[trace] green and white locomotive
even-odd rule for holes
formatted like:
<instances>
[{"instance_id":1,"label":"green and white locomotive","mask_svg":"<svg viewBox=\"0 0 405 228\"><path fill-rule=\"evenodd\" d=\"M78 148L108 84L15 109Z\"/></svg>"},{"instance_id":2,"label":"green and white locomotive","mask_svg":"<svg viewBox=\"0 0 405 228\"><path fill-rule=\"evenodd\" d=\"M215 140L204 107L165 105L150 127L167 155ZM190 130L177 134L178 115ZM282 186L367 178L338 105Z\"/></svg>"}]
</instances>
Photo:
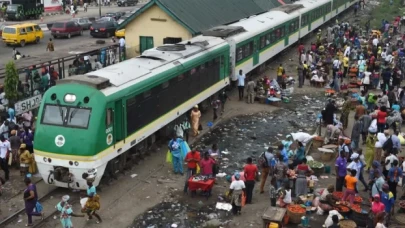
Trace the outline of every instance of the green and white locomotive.
<instances>
[{"instance_id":1,"label":"green and white locomotive","mask_svg":"<svg viewBox=\"0 0 405 228\"><path fill-rule=\"evenodd\" d=\"M159 47L144 52L142 56L125 61L85 75L74 76L58 81L57 85L49 89L45 94L41 104L36 127L35 150L35 156L40 174L47 183L62 187L68 187L78 189L86 189L86 181L82 177L84 173L95 174L95 182L97 186L108 164L114 165L113 170L122 170L138 151L136 145L148 141L147 138L166 125L229 84L229 44L220 38L199 36L181 44Z\"/></svg>"},{"instance_id":2,"label":"green and white locomotive","mask_svg":"<svg viewBox=\"0 0 405 228\"><path fill-rule=\"evenodd\" d=\"M205 101L229 84L230 76L242 69L245 74L265 68L270 59L297 41L334 17L350 8L358 0L316 0L310 1L302 0L228 25L215 28L189 40L175 45L166 45L145 51L142 55L91 73L67 78L60 81L45 93L40 108L36 127L34 148L39 171L45 181L56 186L82 189L86 189L86 180L82 177L89 174L95 178L94 182L96 187L107 170L113 172L122 170L133 162L140 151L155 141L155 133L188 111L195 105Z\"/></svg>"}]
</instances>

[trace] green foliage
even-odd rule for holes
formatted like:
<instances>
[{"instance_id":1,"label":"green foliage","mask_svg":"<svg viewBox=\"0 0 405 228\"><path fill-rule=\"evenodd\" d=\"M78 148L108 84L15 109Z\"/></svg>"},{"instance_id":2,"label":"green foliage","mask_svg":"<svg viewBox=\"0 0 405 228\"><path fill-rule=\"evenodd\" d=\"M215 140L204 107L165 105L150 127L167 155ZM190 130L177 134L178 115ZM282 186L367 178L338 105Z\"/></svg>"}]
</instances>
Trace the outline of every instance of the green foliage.
<instances>
[{"instance_id":1,"label":"green foliage","mask_svg":"<svg viewBox=\"0 0 405 228\"><path fill-rule=\"evenodd\" d=\"M16 67L13 61L9 61L6 65L6 74L4 84L4 90L6 99L10 100L8 101L11 102L16 102L18 98L17 85L18 87L19 77Z\"/></svg>"},{"instance_id":2,"label":"green foliage","mask_svg":"<svg viewBox=\"0 0 405 228\"><path fill-rule=\"evenodd\" d=\"M389 0L384 0L386 1L379 1L380 5L376 7L371 11L370 15L371 23L370 21L371 29L380 29L382 25L381 24L382 19L384 19L391 23L397 15L402 17L405 10L400 8L403 7L403 0L393 1L393 3L391 6Z\"/></svg>"}]
</instances>

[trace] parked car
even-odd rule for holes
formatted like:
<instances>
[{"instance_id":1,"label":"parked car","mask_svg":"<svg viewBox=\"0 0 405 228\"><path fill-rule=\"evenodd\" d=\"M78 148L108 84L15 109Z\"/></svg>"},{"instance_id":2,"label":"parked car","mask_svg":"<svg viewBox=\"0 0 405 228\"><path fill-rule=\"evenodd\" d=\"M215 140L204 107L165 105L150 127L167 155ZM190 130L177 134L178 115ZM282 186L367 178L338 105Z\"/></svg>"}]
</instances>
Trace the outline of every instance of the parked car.
<instances>
[{"instance_id":1,"label":"parked car","mask_svg":"<svg viewBox=\"0 0 405 228\"><path fill-rule=\"evenodd\" d=\"M125 29L120 29L122 30L117 30L115 33L115 37L119 38L124 37L125 39Z\"/></svg>"},{"instance_id":2,"label":"parked car","mask_svg":"<svg viewBox=\"0 0 405 228\"><path fill-rule=\"evenodd\" d=\"M44 35L43 32L39 26L39 25L32 23L23 23L25 24L9 25L5 26L2 30L2 41L8 45L14 45L18 44L23 47L27 43L39 43L41 39L43 39Z\"/></svg>"},{"instance_id":3,"label":"parked car","mask_svg":"<svg viewBox=\"0 0 405 228\"><path fill-rule=\"evenodd\" d=\"M68 21L66 22L55 22L52 26L51 30L51 34L55 39L61 37L66 37L70 39L72 35L82 35L83 31L83 28L77 23L73 21Z\"/></svg>"},{"instance_id":4,"label":"parked car","mask_svg":"<svg viewBox=\"0 0 405 228\"><path fill-rule=\"evenodd\" d=\"M106 13L105 17L110 17L115 19L116 21L119 20L122 15L120 13L116 12L117 13Z\"/></svg>"},{"instance_id":5,"label":"parked car","mask_svg":"<svg viewBox=\"0 0 405 228\"><path fill-rule=\"evenodd\" d=\"M118 24L116 21L100 21L98 22L94 22L90 28L90 35L93 37L107 37L107 38L112 36L115 34Z\"/></svg>"},{"instance_id":6,"label":"parked car","mask_svg":"<svg viewBox=\"0 0 405 228\"><path fill-rule=\"evenodd\" d=\"M0 38L2 35L2 31L6 25L4 24L0 24Z\"/></svg>"},{"instance_id":7,"label":"parked car","mask_svg":"<svg viewBox=\"0 0 405 228\"><path fill-rule=\"evenodd\" d=\"M136 6L134 5L138 4L138 0L118 0L117 3L118 6L120 7L125 6L123 7L131 5Z\"/></svg>"},{"instance_id":8,"label":"parked car","mask_svg":"<svg viewBox=\"0 0 405 228\"><path fill-rule=\"evenodd\" d=\"M89 30L91 25L92 25L92 22L87 18L74 18L70 20L73 21L80 25L83 29L84 30Z\"/></svg>"},{"instance_id":9,"label":"parked car","mask_svg":"<svg viewBox=\"0 0 405 228\"><path fill-rule=\"evenodd\" d=\"M126 20L129 16L123 16L116 22L119 24L120 24Z\"/></svg>"},{"instance_id":10,"label":"parked car","mask_svg":"<svg viewBox=\"0 0 405 228\"><path fill-rule=\"evenodd\" d=\"M113 18L111 17L102 17L97 20L96 21L97 23L109 21L113 22L117 21Z\"/></svg>"}]
</instances>

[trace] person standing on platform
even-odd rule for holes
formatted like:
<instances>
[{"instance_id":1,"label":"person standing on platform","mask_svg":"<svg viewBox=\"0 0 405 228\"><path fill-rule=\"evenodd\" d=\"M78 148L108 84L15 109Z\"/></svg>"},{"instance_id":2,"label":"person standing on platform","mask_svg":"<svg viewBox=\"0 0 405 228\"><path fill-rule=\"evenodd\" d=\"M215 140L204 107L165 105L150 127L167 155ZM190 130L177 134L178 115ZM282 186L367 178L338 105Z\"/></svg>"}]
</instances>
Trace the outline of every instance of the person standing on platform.
<instances>
[{"instance_id":1,"label":"person standing on platform","mask_svg":"<svg viewBox=\"0 0 405 228\"><path fill-rule=\"evenodd\" d=\"M237 76L238 84L239 96L239 100L242 101L244 97L244 93L245 81L246 78L245 73L244 75L241 69L239 72L239 75Z\"/></svg>"}]
</instances>

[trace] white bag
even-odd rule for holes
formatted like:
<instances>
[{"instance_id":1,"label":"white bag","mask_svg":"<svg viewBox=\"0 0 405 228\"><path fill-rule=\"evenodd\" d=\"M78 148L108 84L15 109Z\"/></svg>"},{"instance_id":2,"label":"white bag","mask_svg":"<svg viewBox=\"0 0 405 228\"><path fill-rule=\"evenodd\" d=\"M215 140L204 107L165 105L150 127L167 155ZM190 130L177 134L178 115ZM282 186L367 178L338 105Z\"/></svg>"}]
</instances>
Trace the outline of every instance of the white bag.
<instances>
[{"instance_id":1,"label":"white bag","mask_svg":"<svg viewBox=\"0 0 405 228\"><path fill-rule=\"evenodd\" d=\"M333 223L332 217L333 215L337 215L339 218L339 220L345 219L344 218L339 212L335 210L331 210L330 212L329 210L329 214L326 220L325 221L325 226L328 227L334 224Z\"/></svg>"}]
</instances>

